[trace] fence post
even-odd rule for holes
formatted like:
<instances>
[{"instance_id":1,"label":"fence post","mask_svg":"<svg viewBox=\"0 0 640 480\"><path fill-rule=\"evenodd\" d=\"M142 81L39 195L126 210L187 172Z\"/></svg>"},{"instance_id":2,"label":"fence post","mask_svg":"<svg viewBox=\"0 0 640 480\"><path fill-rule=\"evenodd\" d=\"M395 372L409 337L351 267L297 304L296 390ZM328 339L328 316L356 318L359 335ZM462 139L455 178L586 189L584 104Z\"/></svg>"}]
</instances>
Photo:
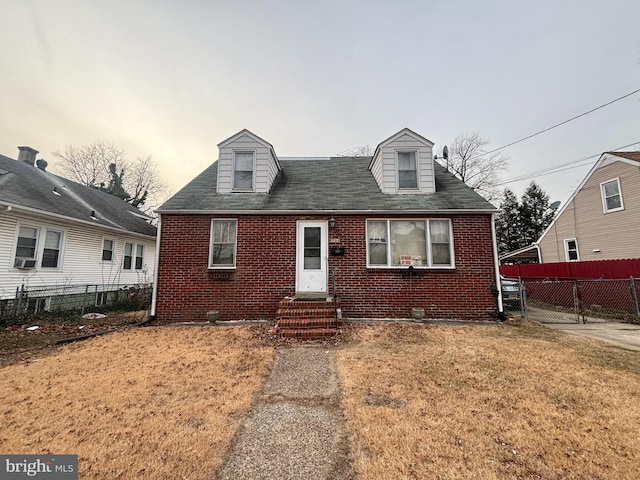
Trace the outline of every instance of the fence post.
<instances>
[{"instance_id":1,"label":"fence post","mask_svg":"<svg viewBox=\"0 0 640 480\"><path fill-rule=\"evenodd\" d=\"M83 298L83 302L80 318L81 316L81 319L85 312L86 302L87 304L88 290L90 285L87 284L85 288L85 293Z\"/></svg>"},{"instance_id":2,"label":"fence post","mask_svg":"<svg viewBox=\"0 0 640 480\"><path fill-rule=\"evenodd\" d=\"M520 303L521 315L522 319L527 318L526 297L526 288L523 281L522 282L522 277L518 277L519 289Z\"/></svg>"},{"instance_id":3,"label":"fence post","mask_svg":"<svg viewBox=\"0 0 640 480\"><path fill-rule=\"evenodd\" d=\"M632 275L630 278L630 286L631 294L633 301L635 309L636 320L637 322L640 317L640 311L637 294L635 283L635 279Z\"/></svg>"},{"instance_id":4,"label":"fence post","mask_svg":"<svg viewBox=\"0 0 640 480\"><path fill-rule=\"evenodd\" d=\"M584 322L584 318L581 318L581 314L582 304L579 291L578 280L575 280L573 285L574 307L576 315L576 323L580 324Z\"/></svg>"}]
</instances>

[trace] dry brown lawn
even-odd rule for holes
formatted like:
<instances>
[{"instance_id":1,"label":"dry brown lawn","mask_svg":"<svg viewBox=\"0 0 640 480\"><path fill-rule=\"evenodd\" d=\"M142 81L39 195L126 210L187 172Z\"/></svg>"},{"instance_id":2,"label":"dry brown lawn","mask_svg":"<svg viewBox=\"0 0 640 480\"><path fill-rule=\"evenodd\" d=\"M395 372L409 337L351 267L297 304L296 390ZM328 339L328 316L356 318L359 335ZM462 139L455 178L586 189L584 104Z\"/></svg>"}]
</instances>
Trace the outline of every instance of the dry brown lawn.
<instances>
[{"instance_id":1,"label":"dry brown lawn","mask_svg":"<svg viewBox=\"0 0 640 480\"><path fill-rule=\"evenodd\" d=\"M385 325L355 328L350 340L338 349L338 368L343 390L343 404L352 436L353 467L360 479L402 479L425 478L443 479L470 478L495 479L634 479L640 477L640 355L592 340L574 337L521 321L510 326L472 326Z\"/></svg>"},{"instance_id":2,"label":"dry brown lawn","mask_svg":"<svg viewBox=\"0 0 640 480\"><path fill-rule=\"evenodd\" d=\"M273 348L265 345L247 328L145 328L122 331L74 344L56 348L51 355L0 368L0 453L66 453L79 455L79 477L85 479L208 479L222 461L233 436L256 394L271 364Z\"/></svg>"}]
</instances>

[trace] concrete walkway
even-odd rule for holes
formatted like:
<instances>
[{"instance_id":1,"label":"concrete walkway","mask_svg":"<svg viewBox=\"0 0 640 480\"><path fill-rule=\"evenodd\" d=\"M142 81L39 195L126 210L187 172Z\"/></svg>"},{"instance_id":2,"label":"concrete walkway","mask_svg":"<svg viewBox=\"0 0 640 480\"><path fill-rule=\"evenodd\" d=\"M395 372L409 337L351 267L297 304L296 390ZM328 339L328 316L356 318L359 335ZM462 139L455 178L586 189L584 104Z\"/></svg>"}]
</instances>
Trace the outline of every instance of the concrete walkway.
<instances>
[{"instance_id":1,"label":"concrete walkway","mask_svg":"<svg viewBox=\"0 0 640 480\"><path fill-rule=\"evenodd\" d=\"M600 340L629 350L640 351L640 325L612 322L598 321L598 322L582 324L545 324L547 327L569 333L588 337Z\"/></svg>"},{"instance_id":2,"label":"concrete walkway","mask_svg":"<svg viewBox=\"0 0 640 480\"><path fill-rule=\"evenodd\" d=\"M221 480L264 479L346 480L351 478L347 436L340 404L340 395L337 377L334 352L318 346L302 346L277 350L273 368L264 385L256 403L236 435L230 454L214 478Z\"/></svg>"}]
</instances>

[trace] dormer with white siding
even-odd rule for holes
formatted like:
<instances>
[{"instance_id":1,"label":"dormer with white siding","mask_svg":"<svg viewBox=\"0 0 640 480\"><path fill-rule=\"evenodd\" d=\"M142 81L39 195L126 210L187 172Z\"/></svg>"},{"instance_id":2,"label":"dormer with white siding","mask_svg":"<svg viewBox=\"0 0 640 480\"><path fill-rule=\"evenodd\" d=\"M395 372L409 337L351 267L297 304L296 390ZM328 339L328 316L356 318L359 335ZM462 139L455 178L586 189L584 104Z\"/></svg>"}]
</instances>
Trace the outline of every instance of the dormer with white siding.
<instances>
[{"instance_id":1,"label":"dormer with white siding","mask_svg":"<svg viewBox=\"0 0 640 480\"><path fill-rule=\"evenodd\" d=\"M380 143L376 148L369 167L382 192L388 194L419 194L435 192L435 183L432 148L434 143L407 128L404 129Z\"/></svg>"},{"instance_id":2,"label":"dormer with white siding","mask_svg":"<svg viewBox=\"0 0 640 480\"><path fill-rule=\"evenodd\" d=\"M218 144L219 151L217 185L217 193L269 193L276 177L281 169L277 156L272 145L248 130L244 129L238 133Z\"/></svg>"}]
</instances>

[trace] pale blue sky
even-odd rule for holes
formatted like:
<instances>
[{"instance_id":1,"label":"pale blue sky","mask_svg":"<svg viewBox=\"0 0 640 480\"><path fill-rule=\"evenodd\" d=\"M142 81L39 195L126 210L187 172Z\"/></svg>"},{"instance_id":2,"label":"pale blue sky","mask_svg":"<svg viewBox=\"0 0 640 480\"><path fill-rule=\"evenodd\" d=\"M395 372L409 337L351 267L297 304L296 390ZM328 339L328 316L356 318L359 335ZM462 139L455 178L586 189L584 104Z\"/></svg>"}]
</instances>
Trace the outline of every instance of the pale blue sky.
<instances>
[{"instance_id":1,"label":"pale blue sky","mask_svg":"<svg viewBox=\"0 0 640 480\"><path fill-rule=\"evenodd\" d=\"M374 145L406 126L435 142L438 151L459 133L477 131L498 147L590 109L640 87L640 4L637 0L587 1L268 1L180 1L0 0L2 23L0 30L0 153L16 158L18 144L37 148L55 171L53 152L69 144L79 145L108 140L126 151L129 157L152 155L174 193L216 159L218 143L245 127L273 144L278 155L333 155L360 145ZM510 157L505 179L640 141L640 93L503 152ZM591 165L535 179L554 200L566 200ZM508 184L519 196L530 180Z\"/></svg>"}]
</instances>

